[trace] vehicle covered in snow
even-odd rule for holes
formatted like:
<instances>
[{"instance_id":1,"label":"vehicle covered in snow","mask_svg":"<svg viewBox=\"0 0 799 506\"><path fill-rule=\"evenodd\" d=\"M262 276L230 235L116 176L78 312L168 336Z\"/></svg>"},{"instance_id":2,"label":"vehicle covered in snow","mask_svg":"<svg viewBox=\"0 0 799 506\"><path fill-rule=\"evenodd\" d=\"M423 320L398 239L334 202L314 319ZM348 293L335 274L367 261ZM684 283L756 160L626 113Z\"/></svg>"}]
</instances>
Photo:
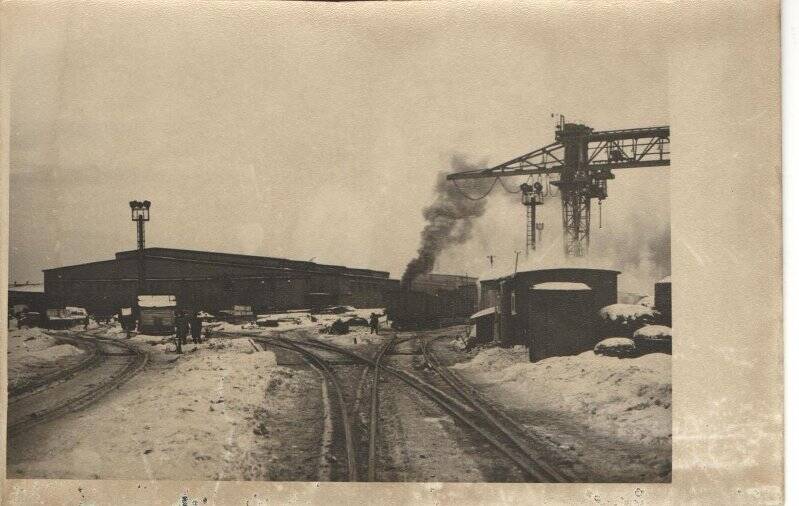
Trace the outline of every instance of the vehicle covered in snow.
<instances>
[{"instance_id":1,"label":"vehicle covered in snow","mask_svg":"<svg viewBox=\"0 0 799 506\"><path fill-rule=\"evenodd\" d=\"M177 303L176 296L172 295L140 295L137 299L139 318L139 332L143 334L154 335L169 335L175 333L175 320Z\"/></svg>"},{"instance_id":2,"label":"vehicle covered in snow","mask_svg":"<svg viewBox=\"0 0 799 506\"><path fill-rule=\"evenodd\" d=\"M86 309L78 307L68 307L62 308L46 309L46 327L53 329L64 329L79 325L84 325L88 323L88 314Z\"/></svg>"},{"instance_id":3,"label":"vehicle covered in snow","mask_svg":"<svg viewBox=\"0 0 799 506\"><path fill-rule=\"evenodd\" d=\"M30 327L37 327L42 325L42 316L39 312L27 311L22 313L17 316L17 328Z\"/></svg>"}]
</instances>

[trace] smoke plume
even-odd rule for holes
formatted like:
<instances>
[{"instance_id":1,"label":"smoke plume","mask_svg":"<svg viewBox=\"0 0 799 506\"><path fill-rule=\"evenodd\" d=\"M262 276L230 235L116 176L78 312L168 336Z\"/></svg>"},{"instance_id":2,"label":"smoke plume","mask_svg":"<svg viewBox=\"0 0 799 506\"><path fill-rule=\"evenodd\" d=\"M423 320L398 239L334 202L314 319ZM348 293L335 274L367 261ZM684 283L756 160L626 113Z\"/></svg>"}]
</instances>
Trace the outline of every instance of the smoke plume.
<instances>
[{"instance_id":1,"label":"smoke plume","mask_svg":"<svg viewBox=\"0 0 799 506\"><path fill-rule=\"evenodd\" d=\"M436 195L434 203L423 210L423 216L427 222L421 234L420 246L417 251L417 257L409 262L402 277L402 288L409 289L413 280L418 276L432 271L440 254L451 246L462 244L471 238L474 220L485 213L486 199L472 200L468 198L450 181L446 180L446 172L439 172L436 184ZM453 155L450 163L454 172L481 169L481 166L470 164L462 155Z\"/></svg>"}]
</instances>

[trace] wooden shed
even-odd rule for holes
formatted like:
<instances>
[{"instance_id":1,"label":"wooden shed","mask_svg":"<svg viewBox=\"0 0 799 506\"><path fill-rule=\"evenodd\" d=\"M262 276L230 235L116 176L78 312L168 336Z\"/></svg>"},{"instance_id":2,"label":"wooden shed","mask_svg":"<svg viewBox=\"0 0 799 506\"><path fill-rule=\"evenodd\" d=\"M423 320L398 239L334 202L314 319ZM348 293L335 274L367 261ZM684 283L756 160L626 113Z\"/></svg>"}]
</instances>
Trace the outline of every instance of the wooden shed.
<instances>
[{"instance_id":1,"label":"wooden shed","mask_svg":"<svg viewBox=\"0 0 799 506\"><path fill-rule=\"evenodd\" d=\"M494 338L494 326L496 314L496 307L489 307L478 312L470 316L470 323L475 326L476 332L475 339L476 337L477 342L491 342Z\"/></svg>"}]
</instances>

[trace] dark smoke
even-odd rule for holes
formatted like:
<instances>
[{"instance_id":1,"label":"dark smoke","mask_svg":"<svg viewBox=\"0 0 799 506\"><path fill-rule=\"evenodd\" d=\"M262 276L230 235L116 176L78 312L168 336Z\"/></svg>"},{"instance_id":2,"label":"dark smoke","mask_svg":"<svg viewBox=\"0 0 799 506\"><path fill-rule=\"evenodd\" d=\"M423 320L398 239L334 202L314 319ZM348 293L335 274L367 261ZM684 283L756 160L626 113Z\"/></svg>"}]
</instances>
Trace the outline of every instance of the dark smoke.
<instances>
[{"instance_id":1,"label":"dark smoke","mask_svg":"<svg viewBox=\"0 0 799 506\"><path fill-rule=\"evenodd\" d=\"M471 200L463 195L452 181L446 181L446 172L440 172L437 177L435 202L423 210L423 215L427 223L421 234L421 241L416 257L408 263L401 282L404 289L409 289L412 282L418 276L432 271L439 255L450 246L462 244L471 238L474 220L485 213L486 199ZM450 163L454 172L479 169L484 167L468 163L462 155L453 155Z\"/></svg>"}]
</instances>

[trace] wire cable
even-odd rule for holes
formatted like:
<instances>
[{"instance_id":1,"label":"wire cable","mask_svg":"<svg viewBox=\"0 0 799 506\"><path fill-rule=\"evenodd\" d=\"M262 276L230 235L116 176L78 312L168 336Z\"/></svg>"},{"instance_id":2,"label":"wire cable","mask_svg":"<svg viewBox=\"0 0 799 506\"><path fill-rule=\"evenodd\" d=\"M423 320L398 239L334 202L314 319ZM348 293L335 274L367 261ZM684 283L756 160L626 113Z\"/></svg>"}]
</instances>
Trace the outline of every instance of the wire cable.
<instances>
[{"instance_id":1,"label":"wire cable","mask_svg":"<svg viewBox=\"0 0 799 506\"><path fill-rule=\"evenodd\" d=\"M488 196L493 190L497 182L501 178L496 177L487 192L482 195L478 197L473 197L469 195L457 184L457 180L453 180L453 185L458 191L462 195L469 200L476 201L480 200Z\"/></svg>"},{"instance_id":2,"label":"wire cable","mask_svg":"<svg viewBox=\"0 0 799 506\"><path fill-rule=\"evenodd\" d=\"M497 178L500 179L500 183L505 191L512 194L516 194L521 193L521 190L513 191L509 189L508 188L505 184L504 182L501 178Z\"/></svg>"}]
</instances>

